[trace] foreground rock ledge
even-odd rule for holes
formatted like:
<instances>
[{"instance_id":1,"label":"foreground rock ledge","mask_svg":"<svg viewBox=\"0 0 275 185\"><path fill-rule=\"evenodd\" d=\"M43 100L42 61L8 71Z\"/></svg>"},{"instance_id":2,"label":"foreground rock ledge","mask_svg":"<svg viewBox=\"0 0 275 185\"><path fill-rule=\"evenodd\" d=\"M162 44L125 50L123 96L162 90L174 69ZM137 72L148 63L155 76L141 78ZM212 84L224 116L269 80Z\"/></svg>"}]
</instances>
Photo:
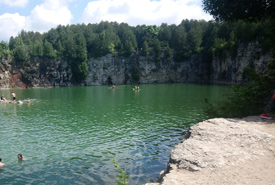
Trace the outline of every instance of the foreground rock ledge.
<instances>
[{"instance_id":1,"label":"foreground rock ledge","mask_svg":"<svg viewBox=\"0 0 275 185\"><path fill-rule=\"evenodd\" d=\"M275 185L275 120L264 120L257 116L252 116L242 119L231 119L217 118L204 121L192 126L186 134L184 140L172 150L169 162L165 171L161 172L159 179L159 183L149 183L146 185L157 185L161 184L166 185L193 185L201 184L218 185L222 184L229 185L236 184Z\"/></svg>"}]
</instances>

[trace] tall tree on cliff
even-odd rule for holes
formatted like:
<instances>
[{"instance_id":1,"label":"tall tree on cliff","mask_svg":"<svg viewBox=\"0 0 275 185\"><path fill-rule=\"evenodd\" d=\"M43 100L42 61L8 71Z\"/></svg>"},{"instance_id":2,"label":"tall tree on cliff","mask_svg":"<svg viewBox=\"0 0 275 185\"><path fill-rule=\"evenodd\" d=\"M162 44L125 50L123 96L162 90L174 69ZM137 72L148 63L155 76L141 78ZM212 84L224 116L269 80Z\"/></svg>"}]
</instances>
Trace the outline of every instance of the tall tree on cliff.
<instances>
[{"instance_id":1,"label":"tall tree on cliff","mask_svg":"<svg viewBox=\"0 0 275 185\"><path fill-rule=\"evenodd\" d=\"M203 0L202 3L203 1L204 10L214 16L215 19L219 21L235 21L239 20L254 21L263 20L261 19L270 18L275 19L275 1L273 0L220 0Z\"/></svg>"},{"instance_id":2,"label":"tall tree on cliff","mask_svg":"<svg viewBox=\"0 0 275 185\"><path fill-rule=\"evenodd\" d=\"M242 73L250 78L250 82L244 86L238 85L234 86L232 91L225 100L219 103L218 106L209 105L208 113L212 113L212 116L233 117L242 117L255 114L260 114L263 110L266 103L266 97L269 93L275 86L275 62L274 58L275 54L274 52L275 48L274 45L271 49L271 53L273 56L270 62L270 64L265 74L258 75L253 68L249 67ZM268 23L275 23L275 0L230 0L232 1L224 0L203 0L204 10L209 13L212 14L217 21L227 21L229 22L242 20L248 22L262 22L266 18ZM267 39L274 43L274 34L270 34L266 34ZM275 24L269 24L270 33L275 29Z\"/></svg>"},{"instance_id":3,"label":"tall tree on cliff","mask_svg":"<svg viewBox=\"0 0 275 185\"><path fill-rule=\"evenodd\" d=\"M64 50L64 55L70 66L73 74L73 78L75 82L79 83L84 81L86 78L88 73L87 58L87 54L86 41L83 34L80 32L74 33L70 28L66 28L66 34L64 34L64 44L63 42Z\"/></svg>"},{"instance_id":4,"label":"tall tree on cliff","mask_svg":"<svg viewBox=\"0 0 275 185\"><path fill-rule=\"evenodd\" d=\"M82 33L77 33L79 34L75 35L75 54L74 58L72 58L71 66L74 77L74 78L77 82L81 82L85 80L88 74L87 58L87 54L86 43L85 39Z\"/></svg>"}]
</instances>

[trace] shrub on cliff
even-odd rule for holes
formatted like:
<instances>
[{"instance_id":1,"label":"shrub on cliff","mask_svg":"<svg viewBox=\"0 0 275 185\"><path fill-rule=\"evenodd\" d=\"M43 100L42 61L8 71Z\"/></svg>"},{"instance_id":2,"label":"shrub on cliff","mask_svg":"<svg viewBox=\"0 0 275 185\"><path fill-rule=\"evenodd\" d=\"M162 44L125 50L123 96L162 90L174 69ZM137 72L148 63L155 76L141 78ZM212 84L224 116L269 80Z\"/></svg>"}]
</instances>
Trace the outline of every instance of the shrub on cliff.
<instances>
[{"instance_id":1,"label":"shrub on cliff","mask_svg":"<svg viewBox=\"0 0 275 185\"><path fill-rule=\"evenodd\" d=\"M207 105L206 108L206 113L211 117L245 117L251 115L257 115L261 114L264 110L265 105L266 105L268 100L267 98L270 92L274 90L275 84L275 59L273 59L268 67L268 70L266 74L260 75L256 74L252 69L246 69L245 74L246 78L251 81L244 85L238 84L232 86L232 91L225 95L223 100L215 104L211 104L206 100Z\"/></svg>"}]
</instances>

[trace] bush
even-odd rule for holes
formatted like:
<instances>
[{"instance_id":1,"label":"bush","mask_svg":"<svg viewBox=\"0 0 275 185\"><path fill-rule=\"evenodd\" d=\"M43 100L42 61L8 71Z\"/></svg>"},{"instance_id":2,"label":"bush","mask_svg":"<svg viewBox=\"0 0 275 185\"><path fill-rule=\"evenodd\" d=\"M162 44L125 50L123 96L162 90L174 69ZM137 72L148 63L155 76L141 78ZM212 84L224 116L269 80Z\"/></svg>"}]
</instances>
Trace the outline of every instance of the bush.
<instances>
[{"instance_id":1,"label":"bush","mask_svg":"<svg viewBox=\"0 0 275 185\"><path fill-rule=\"evenodd\" d=\"M121 169L118 164L115 158L113 159L114 165L115 168L118 173L118 175L116 175L116 177L117 185L126 185L131 183L130 179L129 181L129 176L124 169Z\"/></svg>"},{"instance_id":2,"label":"bush","mask_svg":"<svg viewBox=\"0 0 275 185\"><path fill-rule=\"evenodd\" d=\"M269 65L267 74L263 75L258 75L250 69L249 71L246 70L247 77L251 81L245 85L237 84L232 86L232 91L225 95L223 100L214 104L210 103L206 99L206 113L211 117L244 117L252 115L255 115L263 113L265 105L267 104L267 98L270 93L275 87L275 60L273 59Z\"/></svg>"}]
</instances>

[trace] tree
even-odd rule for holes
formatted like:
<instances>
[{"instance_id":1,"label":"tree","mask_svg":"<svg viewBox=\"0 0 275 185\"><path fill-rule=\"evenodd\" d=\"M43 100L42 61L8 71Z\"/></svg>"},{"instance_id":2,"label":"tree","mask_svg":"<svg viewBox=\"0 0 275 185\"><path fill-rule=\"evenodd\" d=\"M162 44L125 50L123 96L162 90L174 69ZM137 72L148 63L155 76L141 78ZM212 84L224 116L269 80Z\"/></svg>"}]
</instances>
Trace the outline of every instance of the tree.
<instances>
[{"instance_id":1,"label":"tree","mask_svg":"<svg viewBox=\"0 0 275 185\"><path fill-rule=\"evenodd\" d=\"M44 42L43 49L43 53L45 57L54 58L56 55L54 50L52 44L47 41L46 39Z\"/></svg>"},{"instance_id":2,"label":"tree","mask_svg":"<svg viewBox=\"0 0 275 185\"><path fill-rule=\"evenodd\" d=\"M144 41L142 47L142 53L140 53L144 56L147 56L148 55L149 47L147 41Z\"/></svg>"},{"instance_id":3,"label":"tree","mask_svg":"<svg viewBox=\"0 0 275 185\"><path fill-rule=\"evenodd\" d=\"M14 50L17 46L22 45L23 45L23 41L22 41L21 37L15 37L15 38L12 36L9 41L9 46L10 50Z\"/></svg>"},{"instance_id":4,"label":"tree","mask_svg":"<svg viewBox=\"0 0 275 185\"><path fill-rule=\"evenodd\" d=\"M187 57L187 50L186 52L187 46L186 42L187 38L187 34L185 30L184 26L180 25L174 30L171 41L171 47L174 48L175 52L174 58L176 62L181 61Z\"/></svg>"},{"instance_id":5,"label":"tree","mask_svg":"<svg viewBox=\"0 0 275 185\"><path fill-rule=\"evenodd\" d=\"M171 49L168 43L165 48L165 52L164 55L166 59L169 59L171 55Z\"/></svg>"},{"instance_id":6,"label":"tree","mask_svg":"<svg viewBox=\"0 0 275 185\"><path fill-rule=\"evenodd\" d=\"M122 50L119 52L123 55L129 56L134 50L137 46L137 43L135 35L133 31L130 26L126 25L128 24L122 23L124 24L121 24L119 29L118 31L118 35L120 39L121 43L121 47L122 46L124 50ZM127 48L128 47L130 48Z\"/></svg>"},{"instance_id":7,"label":"tree","mask_svg":"<svg viewBox=\"0 0 275 185\"><path fill-rule=\"evenodd\" d=\"M86 42L84 37L82 33L77 33L79 34L75 35L74 42L74 55L71 56L68 60L70 61L70 65L73 73L74 79L77 82L81 82L85 80L88 74L87 57L87 53Z\"/></svg>"},{"instance_id":8,"label":"tree","mask_svg":"<svg viewBox=\"0 0 275 185\"><path fill-rule=\"evenodd\" d=\"M43 43L38 40L36 40L31 46L30 54L33 56L37 56L42 57L43 55Z\"/></svg>"},{"instance_id":9,"label":"tree","mask_svg":"<svg viewBox=\"0 0 275 185\"><path fill-rule=\"evenodd\" d=\"M166 41L166 42L171 40L172 34L170 27L166 24L163 23L160 27L159 36L159 40L162 41Z\"/></svg>"},{"instance_id":10,"label":"tree","mask_svg":"<svg viewBox=\"0 0 275 185\"><path fill-rule=\"evenodd\" d=\"M230 21L245 20L250 21L261 20L265 18L275 18L275 1L273 0L220 0L203 0L203 2L204 10L214 16L215 19L219 21Z\"/></svg>"},{"instance_id":11,"label":"tree","mask_svg":"<svg viewBox=\"0 0 275 185\"><path fill-rule=\"evenodd\" d=\"M160 43L158 39L154 39L153 48L155 55L155 59L156 61L160 61L161 57L161 48Z\"/></svg>"},{"instance_id":12,"label":"tree","mask_svg":"<svg viewBox=\"0 0 275 185\"><path fill-rule=\"evenodd\" d=\"M14 52L13 54L17 62L23 62L27 60L28 58L28 54L27 49L25 45L20 45L16 47L13 52Z\"/></svg>"},{"instance_id":13,"label":"tree","mask_svg":"<svg viewBox=\"0 0 275 185\"><path fill-rule=\"evenodd\" d=\"M93 55L93 56L98 57L103 56L109 53L109 45L110 41L108 39L106 35L106 32L104 31L102 31L97 37L94 42L94 46L92 51Z\"/></svg>"},{"instance_id":14,"label":"tree","mask_svg":"<svg viewBox=\"0 0 275 185\"><path fill-rule=\"evenodd\" d=\"M9 48L7 43L3 41L0 43L0 58L5 57L7 57L9 53Z\"/></svg>"}]
</instances>

